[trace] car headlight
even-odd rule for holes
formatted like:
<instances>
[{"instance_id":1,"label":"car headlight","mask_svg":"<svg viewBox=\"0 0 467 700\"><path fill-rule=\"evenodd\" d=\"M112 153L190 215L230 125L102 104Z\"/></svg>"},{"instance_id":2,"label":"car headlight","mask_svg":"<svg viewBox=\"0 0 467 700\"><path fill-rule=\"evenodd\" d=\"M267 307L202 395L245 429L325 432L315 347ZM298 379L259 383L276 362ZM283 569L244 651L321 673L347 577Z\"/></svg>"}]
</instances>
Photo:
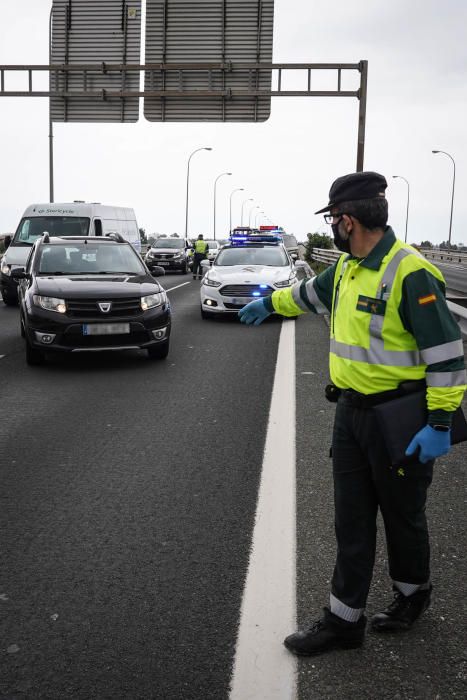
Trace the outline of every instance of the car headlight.
<instances>
[{"instance_id":1,"label":"car headlight","mask_svg":"<svg viewBox=\"0 0 467 700\"><path fill-rule=\"evenodd\" d=\"M295 277L280 281L276 282L275 281L274 286L278 288L282 288L291 286L295 281Z\"/></svg>"},{"instance_id":2,"label":"car headlight","mask_svg":"<svg viewBox=\"0 0 467 700\"><path fill-rule=\"evenodd\" d=\"M1 264L1 271L4 275L9 276L11 275L11 269L9 265L5 262L2 261Z\"/></svg>"},{"instance_id":3,"label":"car headlight","mask_svg":"<svg viewBox=\"0 0 467 700\"><path fill-rule=\"evenodd\" d=\"M213 287L220 287L222 283L212 279L211 279L207 276L203 279L203 284Z\"/></svg>"},{"instance_id":4,"label":"car headlight","mask_svg":"<svg viewBox=\"0 0 467 700\"><path fill-rule=\"evenodd\" d=\"M160 293L152 294L141 298L141 307L143 311L162 305L166 300L166 294L163 292Z\"/></svg>"},{"instance_id":5,"label":"car headlight","mask_svg":"<svg viewBox=\"0 0 467 700\"><path fill-rule=\"evenodd\" d=\"M33 301L36 306L39 306L45 310L57 312L62 314L66 313L66 303L64 299L44 296L37 295L33 295Z\"/></svg>"},{"instance_id":6,"label":"car headlight","mask_svg":"<svg viewBox=\"0 0 467 700\"><path fill-rule=\"evenodd\" d=\"M182 253L177 253L179 254L174 254L173 258L176 259L180 259L182 257Z\"/></svg>"}]
</instances>

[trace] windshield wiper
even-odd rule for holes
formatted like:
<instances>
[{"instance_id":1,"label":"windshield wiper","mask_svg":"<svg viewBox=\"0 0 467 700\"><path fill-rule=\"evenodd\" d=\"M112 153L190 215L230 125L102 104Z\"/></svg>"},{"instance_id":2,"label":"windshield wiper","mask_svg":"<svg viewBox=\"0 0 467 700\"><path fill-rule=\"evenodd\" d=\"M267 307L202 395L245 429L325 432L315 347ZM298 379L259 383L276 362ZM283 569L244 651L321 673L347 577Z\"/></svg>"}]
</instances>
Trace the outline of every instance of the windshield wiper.
<instances>
[{"instance_id":1,"label":"windshield wiper","mask_svg":"<svg viewBox=\"0 0 467 700\"><path fill-rule=\"evenodd\" d=\"M62 271L59 271L47 272L42 271L37 274L41 275L52 276L57 276L67 274Z\"/></svg>"}]
</instances>

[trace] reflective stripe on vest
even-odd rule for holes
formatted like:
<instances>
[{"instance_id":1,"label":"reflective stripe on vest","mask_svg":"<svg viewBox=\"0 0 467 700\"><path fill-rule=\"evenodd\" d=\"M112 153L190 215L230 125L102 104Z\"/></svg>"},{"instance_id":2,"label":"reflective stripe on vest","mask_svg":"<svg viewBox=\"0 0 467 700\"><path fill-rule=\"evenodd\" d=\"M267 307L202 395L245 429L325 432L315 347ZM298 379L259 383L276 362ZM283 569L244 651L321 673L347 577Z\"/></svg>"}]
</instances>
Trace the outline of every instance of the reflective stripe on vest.
<instances>
[{"instance_id":1,"label":"reflective stripe on vest","mask_svg":"<svg viewBox=\"0 0 467 700\"><path fill-rule=\"evenodd\" d=\"M307 280L305 279L300 283L292 287L292 297L297 306L304 311L310 311L312 306L317 314L325 314L329 313L327 308L321 302L314 288L314 280Z\"/></svg>"},{"instance_id":2,"label":"reflective stripe on vest","mask_svg":"<svg viewBox=\"0 0 467 700\"><path fill-rule=\"evenodd\" d=\"M467 372L465 369L452 372L426 372L426 380L427 386L434 387L449 387L462 386L467 384Z\"/></svg>"}]
</instances>

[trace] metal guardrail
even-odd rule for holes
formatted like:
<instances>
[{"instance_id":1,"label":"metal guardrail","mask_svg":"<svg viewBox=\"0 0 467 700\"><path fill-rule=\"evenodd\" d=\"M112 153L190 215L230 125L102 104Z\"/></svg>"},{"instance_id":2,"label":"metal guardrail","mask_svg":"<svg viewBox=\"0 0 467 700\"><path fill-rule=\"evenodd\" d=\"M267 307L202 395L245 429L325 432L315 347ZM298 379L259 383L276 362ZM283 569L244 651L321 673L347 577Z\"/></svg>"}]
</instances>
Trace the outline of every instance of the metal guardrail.
<instances>
[{"instance_id":1,"label":"metal guardrail","mask_svg":"<svg viewBox=\"0 0 467 700\"><path fill-rule=\"evenodd\" d=\"M455 251L444 249L420 249L420 251L427 259L440 260L446 262L450 262L463 264L467 264L467 253Z\"/></svg>"},{"instance_id":2,"label":"metal guardrail","mask_svg":"<svg viewBox=\"0 0 467 700\"><path fill-rule=\"evenodd\" d=\"M459 324L463 338L467 340L467 309L456 303L448 300L447 303L449 308ZM330 265L334 263L342 254L340 251L336 250L313 248L312 259L318 262ZM445 254L445 251L433 251L438 253ZM429 253L434 252L430 250ZM467 261L467 255L465 257Z\"/></svg>"}]
</instances>

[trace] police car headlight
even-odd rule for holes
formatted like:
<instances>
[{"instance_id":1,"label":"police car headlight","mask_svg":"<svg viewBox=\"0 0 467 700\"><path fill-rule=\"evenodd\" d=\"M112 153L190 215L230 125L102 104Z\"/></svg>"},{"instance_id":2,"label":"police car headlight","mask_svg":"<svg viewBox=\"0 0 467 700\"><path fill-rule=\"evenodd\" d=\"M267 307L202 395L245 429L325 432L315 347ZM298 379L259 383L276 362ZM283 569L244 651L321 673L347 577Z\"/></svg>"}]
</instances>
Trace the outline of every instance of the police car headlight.
<instances>
[{"instance_id":1,"label":"police car headlight","mask_svg":"<svg viewBox=\"0 0 467 700\"><path fill-rule=\"evenodd\" d=\"M203 284L213 287L220 287L222 283L212 279L211 279L207 276L206 276L203 281Z\"/></svg>"},{"instance_id":2,"label":"police car headlight","mask_svg":"<svg viewBox=\"0 0 467 700\"><path fill-rule=\"evenodd\" d=\"M33 295L33 303L38 306L48 311L52 311L63 314L66 313L66 303L64 299L44 296L37 295Z\"/></svg>"},{"instance_id":3,"label":"police car headlight","mask_svg":"<svg viewBox=\"0 0 467 700\"><path fill-rule=\"evenodd\" d=\"M4 275L9 276L11 275L11 269L9 265L5 262L2 261L1 264L1 271Z\"/></svg>"},{"instance_id":4,"label":"police car headlight","mask_svg":"<svg viewBox=\"0 0 467 700\"><path fill-rule=\"evenodd\" d=\"M166 300L166 294L163 292L158 293L142 297L141 300L141 307L143 311L162 305Z\"/></svg>"},{"instance_id":5,"label":"police car headlight","mask_svg":"<svg viewBox=\"0 0 467 700\"><path fill-rule=\"evenodd\" d=\"M294 281L294 279L286 279L288 280L279 281L274 283L274 286L278 288L282 288L287 287L292 285Z\"/></svg>"}]
</instances>

